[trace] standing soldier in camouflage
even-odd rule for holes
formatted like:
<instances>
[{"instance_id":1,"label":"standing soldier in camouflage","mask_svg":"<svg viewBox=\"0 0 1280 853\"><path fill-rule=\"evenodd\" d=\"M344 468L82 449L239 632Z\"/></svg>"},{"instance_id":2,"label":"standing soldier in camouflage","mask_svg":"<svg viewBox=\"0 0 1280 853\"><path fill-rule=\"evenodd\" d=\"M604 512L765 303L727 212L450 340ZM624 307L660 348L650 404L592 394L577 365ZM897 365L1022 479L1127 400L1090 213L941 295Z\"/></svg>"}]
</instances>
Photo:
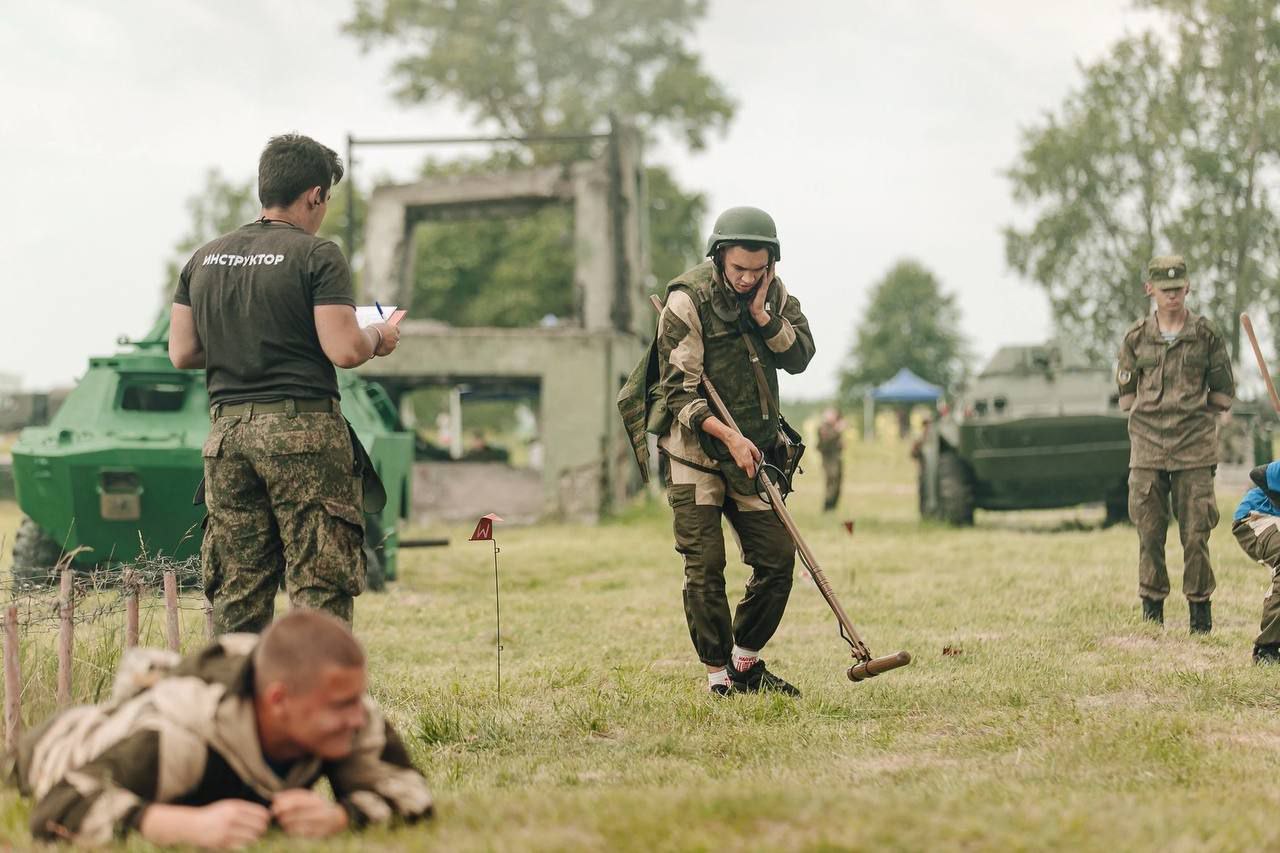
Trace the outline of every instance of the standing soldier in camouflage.
<instances>
[{"instance_id":1,"label":"standing soldier in camouflage","mask_svg":"<svg viewBox=\"0 0 1280 853\"><path fill-rule=\"evenodd\" d=\"M843 432L846 426L838 410L830 407L824 413L823 420L819 426L817 447L821 457L824 476L825 493L824 502L824 512L833 510L838 502L842 483L843 465Z\"/></svg>"},{"instance_id":2,"label":"standing soldier in camouflage","mask_svg":"<svg viewBox=\"0 0 1280 853\"><path fill-rule=\"evenodd\" d=\"M814 343L800 305L774 273L781 249L772 217L757 208L737 207L719 216L707 246L708 260L679 276L667 285L667 298L659 321L656 348L660 380L657 406L669 424L658 439L669 503L673 510L676 550L685 558L684 609L694 647L708 674L711 692L775 690L797 696L800 691L768 671L758 654L778 628L791 590L796 547L782 524L758 494L753 480L762 461L778 460L780 419L777 370L801 373L814 355ZM725 589L725 551L721 517L728 517L752 575L732 620ZM713 413L698 384L705 373L713 382L741 432L735 431Z\"/></svg>"},{"instance_id":3,"label":"standing soldier in camouflage","mask_svg":"<svg viewBox=\"0 0 1280 853\"><path fill-rule=\"evenodd\" d=\"M332 150L304 136L293 134L271 138L258 163L262 217L199 248L182 271L171 312L169 358L177 368L205 368L213 423L203 450L208 518L201 550L206 594L213 605L218 632L259 631L271 622L277 588L284 586L293 605L326 610L351 623L354 597L364 589L362 464L367 458L341 414L335 366L350 368L395 349L400 334L395 326L378 324L361 329L356 322L350 270L338 246L315 236L325 216L331 189L343 176L342 162Z\"/></svg>"},{"instance_id":4,"label":"standing soldier in camouflage","mask_svg":"<svg viewBox=\"0 0 1280 853\"><path fill-rule=\"evenodd\" d=\"M1161 256L1150 260L1145 290L1155 303L1155 311L1129 328L1120 347L1117 377L1120 409L1128 411L1131 448L1129 487L1129 513L1139 535L1139 588L1144 618L1163 624L1163 602L1171 590L1164 556L1171 498L1183 548L1183 592L1189 603L1191 633L1208 633L1212 627L1210 599L1216 584L1209 557L1208 539L1219 518L1214 491L1214 476L1217 460L1216 415L1231 408L1235 381L1226 344L1206 319L1190 312L1184 304L1190 287L1182 256Z\"/></svg>"}]
</instances>

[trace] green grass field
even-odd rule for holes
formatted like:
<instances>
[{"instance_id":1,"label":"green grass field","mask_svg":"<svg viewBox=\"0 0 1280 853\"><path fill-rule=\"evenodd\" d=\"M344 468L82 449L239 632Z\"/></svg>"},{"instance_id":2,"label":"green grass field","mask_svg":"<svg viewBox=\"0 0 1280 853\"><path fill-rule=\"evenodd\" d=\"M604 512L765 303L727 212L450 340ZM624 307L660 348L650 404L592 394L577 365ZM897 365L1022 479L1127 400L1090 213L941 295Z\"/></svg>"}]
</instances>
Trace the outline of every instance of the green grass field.
<instances>
[{"instance_id":1,"label":"green grass field","mask_svg":"<svg viewBox=\"0 0 1280 853\"><path fill-rule=\"evenodd\" d=\"M1280 768L1280 670L1250 666L1249 651L1269 575L1239 552L1224 521L1211 541L1219 583L1210 638L1189 638L1185 602L1174 592L1164 630L1139 622L1133 529L1100 529L1100 507L1053 513L980 514L976 529L954 530L918 522L905 447L852 447L841 513L822 516L816 463L791 501L797 517L856 624L878 655L906 648L916 657L911 667L856 686L844 678L849 655L817 590L798 580L781 630L765 652L770 666L805 690L803 700L758 695L713 699L690 647L680 604L681 566L671 542L667 508L656 500L600 527L500 528L504 657L502 702L495 698L492 563L489 544L464 541L469 530L451 529L451 547L406 553L402 579L389 593L358 599L356 628L371 653L372 690L401 730L438 797L438 818L430 826L349 837L324 849L561 850L1107 849L1230 850L1280 845L1280 793L1270 785ZM0 837L25 840L26 805L0 790ZM0 508L0 526L10 535L18 516L11 505ZM740 588L746 572L730 564L731 587ZM299 849L276 835L263 849ZM1222 494L1223 519L1239 496ZM852 538L838 523L856 519Z\"/></svg>"}]
</instances>

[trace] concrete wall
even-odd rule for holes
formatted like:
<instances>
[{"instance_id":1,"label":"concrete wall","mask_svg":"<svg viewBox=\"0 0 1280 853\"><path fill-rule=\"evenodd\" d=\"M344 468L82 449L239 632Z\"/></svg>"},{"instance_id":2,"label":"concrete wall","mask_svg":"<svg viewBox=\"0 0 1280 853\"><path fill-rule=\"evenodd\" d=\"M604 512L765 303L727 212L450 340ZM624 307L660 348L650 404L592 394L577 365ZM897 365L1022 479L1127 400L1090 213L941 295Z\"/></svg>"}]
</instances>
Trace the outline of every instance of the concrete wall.
<instances>
[{"instance_id":1,"label":"concrete wall","mask_svg":"<svg viewBox=\"0 0 1280 853\"><path fill-rule=\"evenodd\" d=\"M365 377L408 380L425 376L451 384L500 377L521 377L540 381L539 423L544 452L542 513L593 522L601 509L627 490L636 478L614 400L620 385L643 352L643 343L636 338L572 328L540 329L443 329L432 323L405 321L400 345L393 356L374 360L359 369ZM502 515L500 504L492 509Z\"/></svg>"}]
</instances>

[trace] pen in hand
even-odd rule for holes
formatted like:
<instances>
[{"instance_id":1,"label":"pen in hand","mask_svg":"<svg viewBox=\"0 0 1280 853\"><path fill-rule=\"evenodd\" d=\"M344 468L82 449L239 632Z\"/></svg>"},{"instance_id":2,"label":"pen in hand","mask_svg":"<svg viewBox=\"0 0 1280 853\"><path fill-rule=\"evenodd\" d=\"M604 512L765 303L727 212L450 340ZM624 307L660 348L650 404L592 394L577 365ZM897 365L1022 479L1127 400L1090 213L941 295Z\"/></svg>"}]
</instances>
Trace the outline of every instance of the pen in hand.
<instances>
[{"instance_id":1,"label":"pen in hand","mask_svg":"<svg viewBox=\"0 0 1280 853\"><path fill-rule=\"evenodd\" d=\"M375 307L377 311L380 318L385 320L385 316L379 302L375 300Z\"/></svg>"}]
</instances>

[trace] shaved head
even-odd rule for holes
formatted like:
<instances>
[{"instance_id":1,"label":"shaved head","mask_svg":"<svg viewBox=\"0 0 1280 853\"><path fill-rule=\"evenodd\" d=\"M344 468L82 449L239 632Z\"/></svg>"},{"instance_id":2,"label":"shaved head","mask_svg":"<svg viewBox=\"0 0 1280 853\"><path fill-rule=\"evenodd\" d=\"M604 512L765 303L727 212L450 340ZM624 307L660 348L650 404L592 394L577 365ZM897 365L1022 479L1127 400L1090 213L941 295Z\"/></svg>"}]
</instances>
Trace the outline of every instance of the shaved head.
<instances>
[{"instance_id":1,"label":"shaved head","mask_svg":"<svg viewBox=\"0 0 1280 853\"><path fill-rule=\"evenodd\" d=\"M330 667L344 669L363 668L365 664L364 652L346 624L332 615L314 610L296 609L270 625L262 635L254 653L254 670L255 692L261 695L272 684L283 684L289 692L295 694L308 692L317 685L321 675Z\"/></svg>"}]
</instances>

